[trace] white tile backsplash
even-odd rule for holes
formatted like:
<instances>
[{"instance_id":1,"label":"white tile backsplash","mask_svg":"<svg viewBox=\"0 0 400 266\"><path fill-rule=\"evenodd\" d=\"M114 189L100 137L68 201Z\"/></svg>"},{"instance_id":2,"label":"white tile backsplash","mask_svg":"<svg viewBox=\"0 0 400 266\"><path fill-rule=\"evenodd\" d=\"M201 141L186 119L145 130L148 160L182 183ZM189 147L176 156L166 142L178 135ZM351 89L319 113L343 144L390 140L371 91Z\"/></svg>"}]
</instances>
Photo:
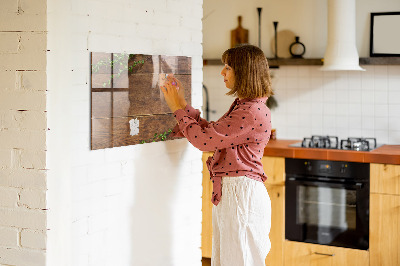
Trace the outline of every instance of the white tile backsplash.
<instances>
[{"instance_id":1,"label":"white tile backsplash","mask_svg":"<svg viewBox=\"0 0 400 266\"><path fill-rule=\"evenodd\" d=\"M336 135L340 138L355 137L376 137L379 143L394 144L400 144L400 131L399 127L400 109L400 66L384 65L362 65L367 71L320 71L320 66L282 66L278 69L271 69L273 87L278 104L278 108L272 110L272 127L277 129L277 137L281 139L299 139L312 135ZM226 90L219 75L220 69L213 66L204 66L204 81L210 92L210 108L218 111L211 116L216 119L223 115L234 99L224 96Z\"/></svg>"},{"instance_id":2,"label":"white tile backsplash","mask_svg":"<svg viewBox=\"0 0 400 266\"><path fill-rule=\"evenodd\" d=\"M320 71L318 67L312 66L282 66L278 69L274 69L275 78L279 78L279 82L273 83L276 96L279 105L277 109L272 111L272 119L273 127L277 129L277 136L282 139L289 138L301 139L312 134L337 135L341 138L354 137L376 137L379 143L400 144L400 66L382 65L384 66L364 65L365 71L350 71L328 72ZM304 136L300 133L310 132ZM307 123L308 118L312 123Z\"/></svg>"},{"instance_id":3,"label":"white tile backsplash","mask_svg":"<svg viewBox=\"0 0 400 266\"><path fill-rule=\"evenodd\" d=\"M399 90L396 91L392 90L394 91L389 91L388 94L388 103L390 104L399 105L400 103L400 87Z\"/></svg>"}]
</instances>

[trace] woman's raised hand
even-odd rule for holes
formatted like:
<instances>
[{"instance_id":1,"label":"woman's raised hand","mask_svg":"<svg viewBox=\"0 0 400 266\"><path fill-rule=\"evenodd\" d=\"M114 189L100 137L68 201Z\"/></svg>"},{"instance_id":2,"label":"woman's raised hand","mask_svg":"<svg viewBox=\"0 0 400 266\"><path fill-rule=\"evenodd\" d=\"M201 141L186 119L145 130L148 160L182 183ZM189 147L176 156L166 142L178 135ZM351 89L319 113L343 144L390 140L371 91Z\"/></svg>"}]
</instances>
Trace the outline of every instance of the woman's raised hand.
<instances>
[{"instance_id":1,"label":"woman's raised hand","mask_svg":"<svg viewBox=\"0 0 400 266\"><path fill-rule=\"evenodd\" d=\"M172 112L175 112L176 110L185 108L187 103L186 102L184 98L184 89L182 83L177 79L170 74L169 74L165 81L160 87L164 95L167 104Z\"/></svg>"},{"instance_id":2,"label":"woman's raised hand","mask_svg":"<svg viewBox=\"0 0 400 266\"><path fill-rule=\"evenodd\" d=\"M180 103L183 108L185 108L187 104L187 103L185 99L185 89L181 81L176 78L172 75L171 76L172 78L176 83L178 87L178 94Z\"/></svg>"}]
</instances>

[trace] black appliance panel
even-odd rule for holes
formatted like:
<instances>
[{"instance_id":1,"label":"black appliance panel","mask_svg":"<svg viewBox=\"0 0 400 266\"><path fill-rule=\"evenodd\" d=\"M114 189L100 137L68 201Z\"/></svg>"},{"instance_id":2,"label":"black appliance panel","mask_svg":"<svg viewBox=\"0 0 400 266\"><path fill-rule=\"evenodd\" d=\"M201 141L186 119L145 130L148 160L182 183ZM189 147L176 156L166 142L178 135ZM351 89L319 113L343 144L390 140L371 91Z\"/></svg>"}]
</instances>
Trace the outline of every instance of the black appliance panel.
<instances>
[{"instance_id":1,"label":"black appliance panel","mask_svg":"<svg viewBox=\"0 0 400 266\"><path fill-rule=\"evenodd\" d=\"M369 164L332 161L293 159L286 159L286 206L285 210L286 216L285 231L286 239L296 241L352 248L367 250L369 245Z\"/></svg>"}]
</instances>

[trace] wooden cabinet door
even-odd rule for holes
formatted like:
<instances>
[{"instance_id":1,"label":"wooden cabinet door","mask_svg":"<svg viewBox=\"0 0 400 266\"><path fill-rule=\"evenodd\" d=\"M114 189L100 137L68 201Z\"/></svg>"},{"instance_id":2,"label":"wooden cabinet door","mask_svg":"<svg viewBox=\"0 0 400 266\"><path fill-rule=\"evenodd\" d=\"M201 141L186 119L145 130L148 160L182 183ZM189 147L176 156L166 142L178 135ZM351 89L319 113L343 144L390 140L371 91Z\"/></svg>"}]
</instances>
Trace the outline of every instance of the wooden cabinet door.
<instances>
[{"instance_id":1,"label":"wooden cabinet door","mask_svg":"<svg viewBox=\"0 0 400 266\"><path fill-rule=\"evenodd\" d=\"M265 183L267 184L278 185L284 185L285 183L285 158L281 157L276 157L264 156L261 161L262 162L264 171L268 178L267 179Z\"/></svg>"},{"instance_id":2,"label":"wooden cabinet door","mask_svg":"<svg viewBox=\"0 0 400 266\"><path fill-rule=\"evenodd\" d=\"M212 156L213 153L209 152L204 152L202 157L203 165L203 179L202 184L203 188L202 197L202 241L201 239L202 245L202 257L211 258L212 250L212 207L213 205L211 201L212 191L212 184L210 181L210 175L207 167L206 162L209 156Z\"/></svg>"},{"instance_id":3,"label":"wooden cabinet door","mask_svg":"<svg viewBox=\"0 0 400 266\"><path fill-rule=\"evenodd\" d=\"M379 193L396 195L400 195L400 165L380 164L374 164L370 163L370 189L371 193Z\"/></svg>"},{"instance_id":4,"label":"wooden cabinet door","mask_svg":"<svg viewBox=\"0 0 400 266\"><path fill-rule=\"evenodd\" d=\"M394 195L371 194L370 199L370 256L371 266L394 266L400 265L400 196Z\"/></svg>"},{"instance_id":5,"label":"wooden cabinet door","mask_svg":"<svg viewBox=\"0 0 400 266\"><path fill-rule=\"evenodd\" d=\"M285 260L284 265L287 266L369 266L369 255L368 251L344 248L329 246L311 244L291 241L285 241L285 257L284 255Z\"/></svg>"},{"instance_id":6,"label":"wooden cabinet door","mask_svg":"<svg viewBox=\"0 0 400 266\"><path fill-rule=\"evenodd\" d=\"M285 232L285 225L284 221L285 215L285 196L284 192L285 192L284 186L277 186L265 184L271 201L271 206L272 210L271 215L271 230L269 236L271 243L271 249L268 254L266 258L266 266L278 266L283 265L284 236Z\"/></svg>"}]
</instances>

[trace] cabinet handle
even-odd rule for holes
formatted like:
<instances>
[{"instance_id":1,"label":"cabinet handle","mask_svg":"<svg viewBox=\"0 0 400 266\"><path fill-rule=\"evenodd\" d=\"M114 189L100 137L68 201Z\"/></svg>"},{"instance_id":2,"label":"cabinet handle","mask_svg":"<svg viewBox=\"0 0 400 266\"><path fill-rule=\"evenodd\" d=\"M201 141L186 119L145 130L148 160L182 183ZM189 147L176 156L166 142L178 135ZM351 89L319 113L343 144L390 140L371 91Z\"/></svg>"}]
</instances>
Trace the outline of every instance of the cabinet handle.
<instances>
[{"instance_id":1,"label":"cabinet handle","mask_svg":"<svg viewBox=\"0 0 400 266\"><path fill-rule=\"evenodd\" d=\"M330 254L324 253L314 252L314 254L318 255L331 256L332 256L332 257L336 255L334 254Z\"/></svg>"}]
</instances>

